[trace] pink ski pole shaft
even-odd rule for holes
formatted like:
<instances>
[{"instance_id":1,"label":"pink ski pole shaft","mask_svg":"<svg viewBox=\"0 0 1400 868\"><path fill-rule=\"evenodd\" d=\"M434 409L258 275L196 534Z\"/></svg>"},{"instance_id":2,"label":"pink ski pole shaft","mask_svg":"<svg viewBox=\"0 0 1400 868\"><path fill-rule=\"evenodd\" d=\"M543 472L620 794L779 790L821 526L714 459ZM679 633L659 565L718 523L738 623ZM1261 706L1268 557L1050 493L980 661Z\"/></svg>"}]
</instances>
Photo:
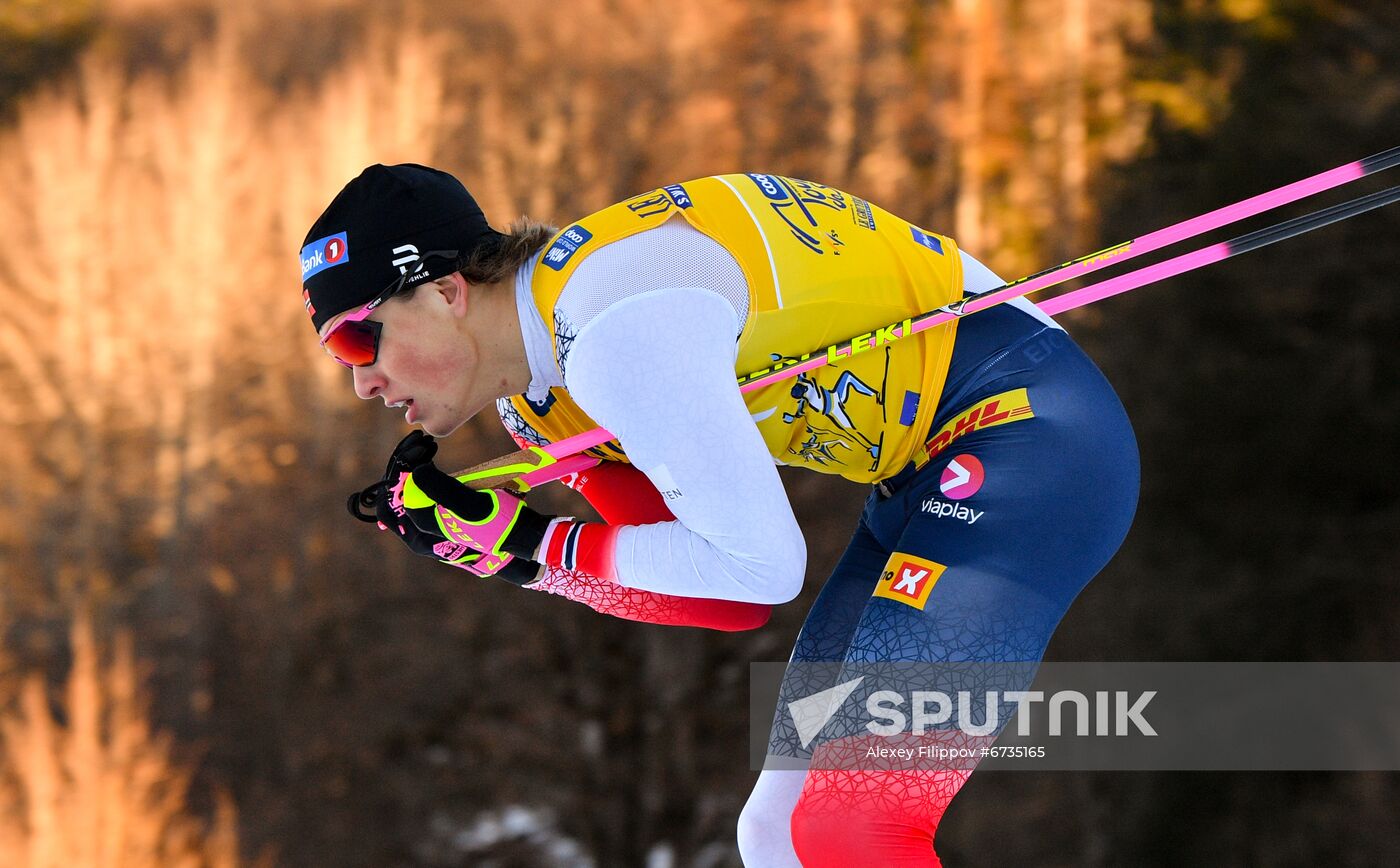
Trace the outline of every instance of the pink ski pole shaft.
<instances>
[{"instance_id":1,"label":"pink ski pole shaft","mask_svg":"<svg viewBox=\"0 0 1400 868\"><path fill-rule=\"evenodd\" d=\"M1399 165L1400 146L1207 213L966 298L958 302L890 325L884 332L899 340L988 307L1098 271L1110 264L1116 264ZM1400 188L1394 188L1196 251L1049 300L1039 306L1051 315L1192 270L1394 201L1385 197ZM872 345L873 331L739 378L740 391L746 393L798 375L849 355L856 344ZM562 461L615 438L601 426L542 448L559 461L520 477L530 487L551 481L580 468L584 461Z\"/></svg>"}]
</instances>

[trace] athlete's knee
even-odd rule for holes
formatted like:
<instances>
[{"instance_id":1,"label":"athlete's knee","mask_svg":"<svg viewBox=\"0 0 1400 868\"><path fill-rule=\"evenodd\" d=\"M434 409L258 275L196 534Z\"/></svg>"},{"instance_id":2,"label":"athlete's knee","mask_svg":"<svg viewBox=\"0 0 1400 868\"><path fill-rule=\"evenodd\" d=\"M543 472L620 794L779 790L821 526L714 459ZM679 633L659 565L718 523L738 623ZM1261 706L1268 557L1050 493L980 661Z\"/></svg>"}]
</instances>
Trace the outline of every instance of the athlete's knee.
<instances>
[{"instance_id":1,"label":"athlete's knee","mask_svg":"<svg viewBox=\"0 0 1400 868\"><path fill-rule=\"evenodd\" d=\"M786 830L779 828L775 829L772 823L767 821L763 810L755 805L752 795L740 813L737 824L736 833L738 847L743 864L755 868L764 864L762 860L763 854L770 848L771 840L776 831L786 835Z\"/></svg>"},{"instance_id":2,"label":"athlete's knee","mask_svg":"<svg viewBox=\"0 0 1400 868\"><path fill-rule=\"evenodd\" d=\"M748 868L802 868L794 851L790 835L790 817L802 788L805 770L768 770L762 772L739 817L737 828L737 841L742 860Z\"/></svg>"}]
</instances>

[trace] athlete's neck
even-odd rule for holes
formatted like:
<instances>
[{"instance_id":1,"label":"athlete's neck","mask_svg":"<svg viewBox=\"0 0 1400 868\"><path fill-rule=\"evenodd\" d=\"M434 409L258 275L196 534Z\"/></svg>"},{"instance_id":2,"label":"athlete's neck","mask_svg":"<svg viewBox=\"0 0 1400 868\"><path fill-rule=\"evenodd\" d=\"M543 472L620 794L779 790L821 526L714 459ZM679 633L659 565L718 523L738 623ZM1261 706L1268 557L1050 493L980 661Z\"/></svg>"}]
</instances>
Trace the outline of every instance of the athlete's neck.
<instances>
[{"instance_id":1,"label":"athlete's neck","mask_svg":"<svg viewBox=\"0 0 1400 868\"><path fill-rule=\"evenodd\" d=\"M526 354L515 296L514 278L493 284L472 286L471 290L477 294L477 315L472 319L478 331L478 338L482 351L482 363L489 376L484 382L489 384L495 398L520 394L526 391L531 381L531 373Z\"/></svg>"}]
</instances>

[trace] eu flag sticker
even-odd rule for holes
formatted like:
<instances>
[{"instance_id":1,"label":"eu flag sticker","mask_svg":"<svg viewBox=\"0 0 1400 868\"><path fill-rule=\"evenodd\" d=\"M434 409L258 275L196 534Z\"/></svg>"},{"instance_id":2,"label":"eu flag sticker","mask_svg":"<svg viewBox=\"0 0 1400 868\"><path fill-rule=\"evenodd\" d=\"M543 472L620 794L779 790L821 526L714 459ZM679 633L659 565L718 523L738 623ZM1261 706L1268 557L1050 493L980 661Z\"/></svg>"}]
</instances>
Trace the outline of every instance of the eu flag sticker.
<instances>
[{"instance_id":1,"label":"eu flag sticker","mask_svg":"<svg viewBox=\"0 0 1400 868\"><path fill-rule=\"evenodd\" d=\"M900 424L904 426L912 425L917 414L920 400L920 393L912 391L906 391L903 402L900 418Z\"/></svg>"},{"instance_id":2,"label":"eu flag sticker","mask_svg":"<svg viewBox=\"0 0 1400 868\"><path fill-rule=\"evenodd\" d=\"M943 246L938 238L925 232L919 228L911 226L912 235L915 242L931 249L941 255L944 254Z\"/></svg>"}]
</instances>

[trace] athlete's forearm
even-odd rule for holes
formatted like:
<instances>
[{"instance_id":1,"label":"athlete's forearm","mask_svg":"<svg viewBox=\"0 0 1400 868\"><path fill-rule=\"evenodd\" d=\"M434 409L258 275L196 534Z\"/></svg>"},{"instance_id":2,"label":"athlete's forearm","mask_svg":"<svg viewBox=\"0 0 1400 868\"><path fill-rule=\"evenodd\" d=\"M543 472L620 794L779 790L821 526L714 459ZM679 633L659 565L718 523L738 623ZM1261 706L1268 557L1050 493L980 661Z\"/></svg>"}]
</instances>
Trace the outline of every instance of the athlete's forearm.
<instances>
[{"instance_id":1,"label":"athlete's forearm","mask_svg":"<svg viewBox=\"0 0 1400 868\"><path fill-rule=\"evenodd\" d=\"M772 607L760 604L688 598L623 587L614 580L555 567L547 569L545 576L530 588L562 596L588 606L598 612L629 620L672 626L691 626L724 631L739 631L755 629L766 624ZM605 462L566 481L567 485L582 494L607 523L621 525L640 525L674 520L662 497L645 475L632 466L616 462Z\"/></svg>"},{"instance_id":2,"label":"athlete's forearm","mask_svg":"<svg viewBox=\"0 0 1400 868\"><path fill-rule=\"evenodd\" d=\"M629 620L672 626L690 626L725 631L744 631L764 626L770 616L771 606L761 604L687 598L622 587L614 581L581 571L550 567L541 580L527 587L582 603L601 613ZM675 520L662 497L644 474L630 465L618 462L604 462L595 467L565 479L566 485L583 495L604 520L610 523L639 525Z\"/></svg>"}]
</instances>

